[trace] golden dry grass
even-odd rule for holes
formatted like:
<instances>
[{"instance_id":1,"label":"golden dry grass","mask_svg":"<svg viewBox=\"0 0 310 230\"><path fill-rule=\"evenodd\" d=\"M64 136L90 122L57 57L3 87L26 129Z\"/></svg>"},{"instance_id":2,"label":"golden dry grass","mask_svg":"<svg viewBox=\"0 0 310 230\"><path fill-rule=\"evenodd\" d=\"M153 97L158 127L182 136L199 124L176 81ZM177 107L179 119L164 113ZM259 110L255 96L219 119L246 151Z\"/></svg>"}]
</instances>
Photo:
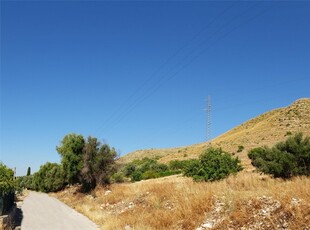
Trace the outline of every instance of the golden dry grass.
<instances>
[{"instance_id":1,"label":"golden dry grass","mask_svg":"<svg viewBox=\"0 0 310 230\"><path fill-rule=\"evenodd\" d=\"M306 135L310 135L310 98L299 100L287 107L268 112L251 120L212 140L212 146L221 147L226 151L233 153L240 158L245 170L224 180L210 183L194 183L192 179L179 176L173 176L134 183L114 184L106 188L98 188L89 195L78 193L75 186L53 195L87 216L105 230L114 230L125 229L126 225L136 230L173 229L191 229L212 227L212 229L245 229L249 230L256 229L305 229L310 230L310 177L299 177L286 181L279 179L273 179L267 176L262 176L254 172L247 155L248 150L255 147L265 145L269 146L285 139L288 132L302 132ZM121 158L119 162L123 163L145 157L160 157L160 162L168 162L174 159L185 159L197 157L210 143L200 143L192 146L168 149L141 150ZM244 146L244 150L238 154L237 150L239 145ZM108 189L111 193L105 193Z\"/></svg>"},{"instance_id":2,"label":"golden dry grass","mask_svg":"<svg viewBox=\"0 0 310 230\"><path fill-rule=\"evenodd\" d=\"M288 107L272 110L256 117L215 138L211 142L214 147L220 147L224 150L237 155L241 160L244 166L251 169L250 161L247 156L247 152L252 148L265 145L271 146L280 141L283 141L286 137L288 132L294 133L298 132L302 132L306 135L310 135L310 97L298 100ZM124 163L129 162L135 159L141 159L145 157L153 158L156 157L160 158L159 162L166 163L174 159L184 160L182 159L197 158L209 145L207 142L183 147L164 149L157 149L141 150L130 153L121 158L119 162ZM240 153L237 154L238 146L244 146L244 150Z\"/></svg>"},{"instance_id":3,"label":"golden dry grass","mask_svg":"<svg viewBox=\"0 0 310 230\"><path fill-rule=\"evenodd\" d=\"M285 181L278 179L273 179L266 176L263 177L253 172L249 173L245 171L218 182L206 183L195 183L191 179L180 176L176 176L126 184L114 184L106 188L98 188L90 195L75 193L76 188L71 188L53 195L87 216L103 229L124 229L127 225L134 229L195 229L207 221L213 223L213 229L228 229L227 225L232 229L239 229L243 227L247 229L282 229L283 225L289 229L306 229L310 224L310 178L299 177L289 181ZM108 190L112 192L108 194L104 194Z\"/></svg>"}]
</instances>

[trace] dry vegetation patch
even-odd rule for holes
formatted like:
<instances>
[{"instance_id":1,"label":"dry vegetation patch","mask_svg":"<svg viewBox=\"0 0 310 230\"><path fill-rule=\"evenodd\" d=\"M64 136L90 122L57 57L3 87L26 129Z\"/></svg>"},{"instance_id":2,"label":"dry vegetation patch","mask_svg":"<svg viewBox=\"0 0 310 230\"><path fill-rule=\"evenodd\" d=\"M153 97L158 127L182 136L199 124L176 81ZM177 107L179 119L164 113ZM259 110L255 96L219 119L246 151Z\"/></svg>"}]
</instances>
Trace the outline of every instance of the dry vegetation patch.
<instances>
[{"instance_id":1,"label":"dry vegetation patch","mask_svg":"<svg viewBox=\"0 0 310 230\"><path fill-rule=\"evenodd\" d=\"M87 216L104 229L124 229L129 226L133 229L239 229L309 229L310 223L310 179L305 177L299 177L290 181L278 180L267 177L262 177L255 173L242 172L237 175L221 181L209 183L195 183L191 179L180 176L172 176L164 178L125 184L114 184L104 188L97 188L90 194L79 194L75 186L53 195Z\"/></svg>"}]
</instances>

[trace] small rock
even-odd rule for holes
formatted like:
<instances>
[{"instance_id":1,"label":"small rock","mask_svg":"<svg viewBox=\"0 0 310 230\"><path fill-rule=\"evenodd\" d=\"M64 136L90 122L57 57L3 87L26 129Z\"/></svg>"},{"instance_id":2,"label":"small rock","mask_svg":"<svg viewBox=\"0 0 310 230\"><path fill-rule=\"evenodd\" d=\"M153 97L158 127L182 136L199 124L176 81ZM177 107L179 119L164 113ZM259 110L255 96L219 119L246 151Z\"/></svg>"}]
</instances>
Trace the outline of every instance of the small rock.
<instances>
[{"instance_id":1,"label":"small rock","mask_svg":"<svg viewBox=\"0 0 310 230\"><path fill-rule=\"evenodd\" d=\"M128 225L126 225L124 229L125 230L132 230L132 228Z\"/></svg>"},{"instance_id":2,"label":"small rock","mask_svg":"<svg viewBox=\"0 0 310 230\"><path fill-rule=\"evenodd\" d=\"M107 190L104 195L106 196L110 194L112 191L108 190Z\"/></svg>"},{"instance_id":3,"label":"small rock","mask_svg":"<svg viewBox=\"0 0 310 230\"><path fill-rule=\"evenodd\" d=\"M204 228L212 228L213 226L213 224L209 222L205 223L201 226Z\"/></svg>"}]
</instances>

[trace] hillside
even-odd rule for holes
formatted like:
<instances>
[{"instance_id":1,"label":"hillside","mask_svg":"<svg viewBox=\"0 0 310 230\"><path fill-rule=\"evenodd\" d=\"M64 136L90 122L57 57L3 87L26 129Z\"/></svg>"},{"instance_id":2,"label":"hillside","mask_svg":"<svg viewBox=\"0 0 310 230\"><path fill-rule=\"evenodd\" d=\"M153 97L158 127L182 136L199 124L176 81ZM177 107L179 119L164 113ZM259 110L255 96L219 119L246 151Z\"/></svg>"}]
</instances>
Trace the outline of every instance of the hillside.
<instances>
[{"instance_id":1,"label":"hillside","mask_svg":"<svg viewBox=\"0 0 310 230\"><path fill-rule=\"evenodd\" d=\"M212 145L219 146L239 156L247 169L220 181L201 183L196 183L190 178L179 175L141 181L133 183L117 183L102 187L98 187L89 194L79 193L79 186L69 186L64 190L57 193L51 194L91 219L102 229L149 230L161 229L192 230L223 229L268 230L272 229L283 230L303 229L310 230L310 177L296 177L291 180L275 179L266 175L262 175L251 169L247 155L247 150L259 145L272 145L291 133L301 131L310 136L310 99L300 99L288 107L270 111L247 122L212 140ZM120 160L124 162L143 157L157 157L163 162L167 162L173 159L183 159L197 157L210 143L203 143L180 148L144 150L129 154ZM242 145L246 148L237 154L238 145Z\"/></svg>"},{"instance_id":2,"label":"hillside","mask_svg":"<svg viewBox=\"0 0 310 230\"><path fill-rule=\"evenodd\" d=\"M296 101L287 107L277 109L267 112L252 119L217 137L211 141L211 146L220 147L229 152L237 155L242 161L243 165L249 168L250 164L247 154L248 150L255 147L264 145L271 146L278 142L283 140L286 136L296 132L302 132L306 135L310 135L310 98L304 98ZM210 143L206 142L184 147L165 149L157 149L139 150L128 154L122 157L119 161L124 163L129 162L135 159L141 159L144 157L154 158L153 157L159 158L161 162L168 162L175 159L181 159L196 158ZM244 146L244 151L237 153L238 146Z\"/></svg>"}]
</instances>

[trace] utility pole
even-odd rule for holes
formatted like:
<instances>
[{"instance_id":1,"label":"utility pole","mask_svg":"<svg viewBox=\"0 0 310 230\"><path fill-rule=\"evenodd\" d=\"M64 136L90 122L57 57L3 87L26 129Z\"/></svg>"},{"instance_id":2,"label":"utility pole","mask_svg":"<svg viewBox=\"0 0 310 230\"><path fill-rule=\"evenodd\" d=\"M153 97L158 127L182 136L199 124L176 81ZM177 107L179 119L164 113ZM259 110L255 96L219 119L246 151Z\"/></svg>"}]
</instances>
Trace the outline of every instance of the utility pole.
<instances>
[{"instance_id":1,"label":"utility pole","mask_svg":"<svg viewBox=\"0 0 310 230\"><path fill-rule=\"evenodd\" d=\"M211 104L211 98L209 95L206 101L207 101L207 106L205 110L206 112L206 141L209 142L211 141L211 137L212 137L211 133L212 123Z\"/></svg>"}]
</instances>

